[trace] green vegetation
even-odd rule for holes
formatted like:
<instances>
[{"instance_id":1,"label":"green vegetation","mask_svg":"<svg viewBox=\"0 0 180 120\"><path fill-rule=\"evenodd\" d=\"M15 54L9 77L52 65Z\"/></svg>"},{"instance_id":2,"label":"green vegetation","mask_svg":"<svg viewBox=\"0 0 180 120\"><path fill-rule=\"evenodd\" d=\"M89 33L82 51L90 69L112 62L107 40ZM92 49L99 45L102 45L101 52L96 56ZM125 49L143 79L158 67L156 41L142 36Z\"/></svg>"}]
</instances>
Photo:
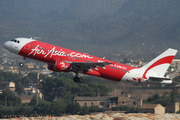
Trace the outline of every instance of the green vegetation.
<instances>
[{"instance_id":1,"label":"green vegetation","mask_svg":"<svg viewBox=\"0 0 180 120\"><path fill-rule=\"evenodd\" d=\"M3 94L0 94L0 104L4 106L19 106L21 103L21 99L19 97L15 96L13 92L9 89L8 88L6 89L1 93Z\"/></svg>"},{"instance_id":2,"label":"green vegetation","mask_svg":"<svg viewBox=\"0 0 180 120\"><path fill-rule=\"evenodd\" d=\"M71 98L75 96L99 96L97 95L103 96L107 96L109 91L109 89L104 85L99 84L95 83L83 84L76 84L73 80L65 78L66 77L59 77L55 78L48 78L42 81L41 83L42 85L41 90L44 96L45 96L44 99L48 101L52 101L56 98L55 97L60 99L63 98L69 97Z\"/></svg>"},{"instance_id":3,"label":"green vegetation","mask_svg":"<svg viewBox=\"0 0 180 120\"><path fill-rule=\"evenodd\" d=\"M6 88L3 91L1 95L0 93L0 118L4 117L6 115L17 115L15 116L24 115L28 116L35 115L33 116L40 115L53 115L60 116L66 113L69 114L82 114L82 115L91 113L92 112L101 112L106 110L107 109L99 108L96 106L87 107L87 106L80 107L79 104L73 102L74 97L77 96L96 96L98 95L103 96L107 96L109 92L109 89L104 85L95 83L83 84L79 84L75 83L72 79L66 78L60 72L61 76L62 77L51 78L53 77L46 78L40 83L39 87L42 92L44 96L44 98L42 99L38 97L38 106L37 103L37 97L36 95L32 98L30 103L26 103L22 104L20 98L13 93L10 89ZM5 82L11 81L16 82L16 87L15 92L17 92L21 96L24 91L24 89L21 83L29 85L30 84L35 84L37 80L37 73L29 73L26 77L22 77L21 75L14 74L10 72L6 72L0 71L0 77L2 78L0 81L2 82L7 81ZM13 76L14 77L9 77L9 76ZM8 77L6 76L4 75L8 75Z\"/></svg>"},{"instance_id":4,"label":"green vegetation","mask_svg":"<svg viewBox=\"0 0 180 120\"><path fill-rule=\"evenodd\" d=\"M151 97L147 97L149 98L145 100L142 102L145 104L160 104L165 107L166 107L166 103L172 101L172 100L171 96L168 96L165 94L160 97L159 94L156 94Z\"/></svg>"}]
</instances>

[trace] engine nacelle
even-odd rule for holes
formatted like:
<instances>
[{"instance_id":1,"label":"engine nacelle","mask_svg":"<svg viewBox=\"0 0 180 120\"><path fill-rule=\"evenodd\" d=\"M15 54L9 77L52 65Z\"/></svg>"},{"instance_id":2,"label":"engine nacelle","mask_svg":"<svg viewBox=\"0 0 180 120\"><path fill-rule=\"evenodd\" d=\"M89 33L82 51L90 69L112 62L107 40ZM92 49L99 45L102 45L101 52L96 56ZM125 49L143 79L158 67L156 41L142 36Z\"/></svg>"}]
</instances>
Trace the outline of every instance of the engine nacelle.
<instances>
[{"instance_id":1,"label":"engine nacelle","mask_svg":"<svg viewBox=\"0 0 180 120\"><path fill-rule=\"evenodd\" d=\"M48 65L48 69L56 72L69 72L70 70L70 68L71 64L61 61L57 60L56 59L55 64L50 64Z\"/></svg>"},{"instance_id":2,"label":"engine nacelle","mask_svg":"<svg viewBox=\"0 0 180 120\"><path fill-rule=\"evenodd\" d=\"M54 72L58 72L58 71L54 69L54 64L48 64L48 69Z\"/></svg>"}]
</instances>

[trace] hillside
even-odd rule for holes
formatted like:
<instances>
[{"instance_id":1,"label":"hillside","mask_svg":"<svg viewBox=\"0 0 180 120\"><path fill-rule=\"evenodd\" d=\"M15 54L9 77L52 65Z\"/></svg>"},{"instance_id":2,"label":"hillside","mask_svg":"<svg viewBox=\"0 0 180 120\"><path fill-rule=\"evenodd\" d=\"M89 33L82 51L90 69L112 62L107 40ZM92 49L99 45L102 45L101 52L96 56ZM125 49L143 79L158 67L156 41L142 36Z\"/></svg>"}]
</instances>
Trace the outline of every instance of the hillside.
<instances>
[{"instance_id":1,"label":"hillside","mask_svg":"<svg viewBox=\"0 0 180 120\"><path fill-rule=\"evenodd\" d=\"M40 37L42 41L62 46L68 48L93 54L102 54L100 53L113 54L122 53L125 51L133 51L133 53L152 52L157 50L162 51L170 47L179 49L180 45L179 43L180 39L180 23L179 25L180 17L179 0L159 0L157 1L153 0L149 1L139 0L88 0L81 0L55 0L51 1L47 0L38 0L24 1L18 0L14 1L10 0L0 0L0 37L1 35L0 43L15 37Z\"/></svg>"}]
</instances>

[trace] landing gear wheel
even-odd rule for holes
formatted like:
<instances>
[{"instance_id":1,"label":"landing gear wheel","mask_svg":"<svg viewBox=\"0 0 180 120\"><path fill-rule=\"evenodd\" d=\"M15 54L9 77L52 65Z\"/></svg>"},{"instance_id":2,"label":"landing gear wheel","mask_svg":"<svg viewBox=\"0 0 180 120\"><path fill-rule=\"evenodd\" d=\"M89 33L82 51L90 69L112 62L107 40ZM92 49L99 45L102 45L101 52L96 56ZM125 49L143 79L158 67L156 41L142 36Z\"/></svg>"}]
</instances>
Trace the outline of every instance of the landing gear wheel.
<instances>
[{"instance_id":1,"label":"landing gear wheel","mask_svg":"<svg viewBox=\"0 0 180 120\"><path fill-rule=\"evenodd\" d=\"M84 80L84 78L83 77L79 77L79 81L81 84Z\"/></svg>"},{"instance_id":2,"label":"landing gear wheel","mask_svg":"<svg viewBox=\"0 0 180 120\"><path fill-rule=\"evenodd\" d=\"M73 81L74 79L74 82L79 82L79 77L74 77Z\"/></svg>"},{"instance_id":3,"label":"landing gear wheel","mask_svg":"<svg viewBox=\"0 0 180 120\"><path fill-rule=\"evenodd\" d=\"M24 63L20 62L19 65L21 67L25 66L24 65Z\"/></svg>"}]
</instances>

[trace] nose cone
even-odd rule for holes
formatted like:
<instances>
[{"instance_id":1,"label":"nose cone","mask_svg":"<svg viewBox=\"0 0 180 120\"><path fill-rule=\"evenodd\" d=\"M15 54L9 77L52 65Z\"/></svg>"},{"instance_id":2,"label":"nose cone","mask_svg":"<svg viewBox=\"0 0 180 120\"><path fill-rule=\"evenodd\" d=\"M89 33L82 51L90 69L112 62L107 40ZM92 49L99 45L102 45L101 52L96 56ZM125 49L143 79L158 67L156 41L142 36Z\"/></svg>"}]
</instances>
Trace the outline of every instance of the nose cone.
<instances>
[{"instance_id":1,"label":"nose cone","mask_svg":"<svg viewBox=\"0 0 180 120\"><path fill-rule=\"evenodd\" d=\"M3 47L6 49L8 49L9 45L9 43L8 45L9 41L7 41L3 43Z\"/></svg>"},{"instance_id":2,"label":"nose cone","mask_svg":"<svg viewBox=\"0 0 180 120\"><path fill-rule=\"evenodd\" d=\"M19 51L15 45L15 43L11 41L8 41L3 43L3 47L9 51L14 53L17 54L18 54Z\"/></svg>"}]
</instances>

